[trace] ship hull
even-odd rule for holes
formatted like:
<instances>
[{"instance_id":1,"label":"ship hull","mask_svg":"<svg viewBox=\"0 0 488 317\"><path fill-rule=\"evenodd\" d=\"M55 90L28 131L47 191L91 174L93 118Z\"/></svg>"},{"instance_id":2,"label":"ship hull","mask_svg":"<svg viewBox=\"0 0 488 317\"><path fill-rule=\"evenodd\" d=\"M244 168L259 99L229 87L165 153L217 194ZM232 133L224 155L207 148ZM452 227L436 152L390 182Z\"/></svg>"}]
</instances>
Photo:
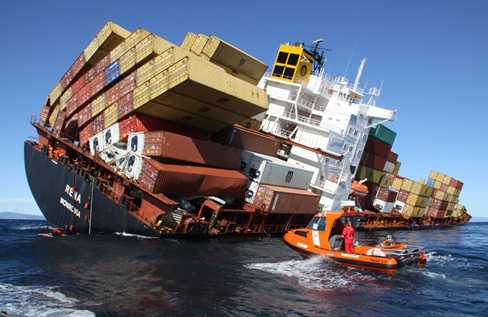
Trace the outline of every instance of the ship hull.
<instances>
[{"instance_id":1,"label":"ship hull","mask_svg":"<svg viewBox=\"0 0 488 317\"><path fill-rule=\"evenodd\" d=\"M92 182L89 177L78 172L59 162L50 159L45 151L39 149L29 142L24 142L24 156L26 176L33 196L39 208L50 224L54 226L64 227L74 224L79 232L103 232L107 233L120 232L125 232L148 235L159 235L159 233L147 226L130 214L125 206L116 203L103 194Z\"/></svg>"}]
</instances>

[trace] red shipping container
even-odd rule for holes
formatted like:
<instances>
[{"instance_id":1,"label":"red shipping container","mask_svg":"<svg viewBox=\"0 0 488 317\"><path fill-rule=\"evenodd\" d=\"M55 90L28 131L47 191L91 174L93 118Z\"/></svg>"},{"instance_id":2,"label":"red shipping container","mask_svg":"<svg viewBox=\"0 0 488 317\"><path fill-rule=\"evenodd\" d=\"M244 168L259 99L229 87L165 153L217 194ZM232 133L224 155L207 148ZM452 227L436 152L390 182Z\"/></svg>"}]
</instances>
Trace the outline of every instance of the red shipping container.
<instances>
[{"instance_id":1,"label":"red shipping container","mask_svg":"<svg viewBox=\"0 0 488 317\"><path fill-rule=\"evenodd\" d=\"M58 113L53 129L54 133L55 136L59 136L64 124L66 116L66 112L62 111Z\"/></svg>"},{"instance_id":2,"label":"red shipping container","mask_svg":"<svg viewBox=\"0 0 488 317\"><path fill-rule=\"evenodd\" d=\"M166 159L189 162L197 164L207 165L220 168L239 170L241 161L241 150L229 146L225 146L211 141L194 138L165 131L158 131L156 132L146 132L144 135L144 143L143 154L148 156Z\"/></svg>"},{"instance_id":3,"label":"red shipping container","mask_svg":"<svg viewBox=\"0 0 488 317\"><path fill-rule=\"evenodd\" d=\"M119 92L120 86L118 85L119 84L115 85L109 89L107 91L105 95L106 97L107 105L110 105L114 103L119 97L118 90Z\"/></svg>"},{"instance_id":4,"label":"red shipping container","mask_svg":"<svg viewBox=\"0 0 488 317\"><path fill-rule=\"evenodd\" d=\"M215 141L241 149L259 153L273 157L280 148L280 143L273 137L251 129L248 129L238 125L234 125L233 127L224 130L213 137Z\"/></svg>"},{"instance_id":5,"label":"red shipping container","mask_svg":"<svg viewBox=\"0 0 488 317\"><path fill-rule=\"evenodd\" d=\"M136 79L135 72L133 72L130 74L118 83L117 86L119 86L118 91L118 98L119 98L134 90L136 86Z\"/></svg>"},{"instance_id":6,"label":"red shipping container","mask_svg":"<svg viewBox=\"0 0 488 317\"><path fill-rule=\"evenodd\" d=\"M141 174L138 180L142 186L152 193L162 193L166 195L186 196L207 195L213 195L223 197L242 197L246 189L248 181L247 177L237 171L212 168L168 164L164 164L151 159L144 158L142 168Z\"/></svg>"},{"instance_id":7,"label":"red shipping container","mask_svg":"<svg viewBox=\"0 0 488 317\"><path fill-rule=\"evenodd\" d=\"M92 115L91 105L89 104L87 105L79 111L78 116L78 123L80 127L87 123L87 122L91 120L91 113Z\"/></svg>"},{"instance_id":8,"label":"red shipping container","mask_svg":"<svg viewBox=\"0 0 488 317\"><path fill-rule=\"evenodd\" d=\"M398 154L394 152L391 151L389 152L387 157L388 161L395 163L397 162L398 158Z\"/></svg>"},{"instance_id":9,"label":"red shipping container","mask_svg":"<svg viewBox=\"0 0 488 317\"><path fill-rule=\"evenodd\" d=\"M117 102L117 106L118 116L119 120L123 118L127 115L133 112L133 93L131 92L121 97Z\"/></svg>"},{"instance_id":10,"label":"red shipping container","mask_svg":"<svg viewBox=\"0 0 488 317\"><path fill-rule=\"evenodd\" d=\"M446 201L441 200L437 199L433 198L435 199L432 199L432 203L431 204L432 208L440 210L446 210L448 206L448 202Z\"/></svg>"},{"instance_id":11,"label":"red shipping container","mask_svg":"<svg viewBox=\"0 0 488 317\"><path fill-rule=\"evenodd\" d=\"M109 55L105 55L101 60L97 62L93 68L94 68L95 72L95 76L99 74L104 72L104 71L110 64L110 57Z\"/></svg>"},{"instance_id":12,"label":"red shipping container","mask_svg":"<svg viewBox=\"0 0 488 317\"><path fill-rule=\"evenodd\" d=\"M208 134L196 128L183 127L175 123L171 122L161 119L137 113L129 116L119 122L119 131L120 139L125 140L128 136L129 132L137 132L158 131L163 130L184 135L196 138L204 139L208 139Z\"/></svg>"},{"instance_id":13,"label":"red shipping container","mask_svg":"<svg viewBox=\"0 0 488 317\"><path fill-rule=\"evenodd\" d=\"M86 76L82 76L75 81L71 87L72 91L72 95L73 95L79 92L88 82L86 79Z\"/></svg>"},{"instance_id":14,"label":"red shipping container","mask_svg":"<svg viewBox=\"0 0 488 317\"><path fill-rule=\"evenodd\" d=\"M386 202L394 202L396 198L397 194L396 192L388 190L388 188L384 187L379 187L377 194L377 197L381 200L385 201Z\"/></svg>"},{"instance_id":15,"label":"red shipping container","mask_svg":"<svg viewBox=\"0 0 488 317\"><path fill-rule=\"evenodd\" d=\"M40 121L43 125L47 120L48 116L50 112L50 107L47 105L46 105L42 107L40 114Z\"/></svg>"},{"instance_id":16,"label":"red shipping container","mask_svg":"<svg viewBox=\"0 0 488 317\"><path fill-rule=\"evenodd\" d=\"M427 212L427 216L434 218L444 218L446 213L444 210L440 210L432 208L428 208Z\"/></svg>"},{"instance_id":17,"label":"red shipping container","mask_svg":"<svg viewBox=\"0 0 488 317\"><path fill-rule=\"evenodd\" d=\"M367 141L365 148L365 152L372 153L382 157L387 157L388 155L391 151L392 146L379 140L375 138L370 136Z\"/></svg>"},{"instance_id":18,"label":"red shipping container","mask_svg":"<svg viewBox=\"0 0 488 317\"><path fill-rule=\"evenodd\" d=\"M102 113L93 119L95 120L91 121L93 122L93 134L96 134L104 130L104 114Z\"/></svg>"},{"instance_id":19,"label":"red shipping container","mask_svg":"<svg viewBox=\"0 0 488 317\"><path fill-rule=\"evenodd\" d=\"M93 127L92 122L90 122L84 127L80 130L79 137L80 145L83 145L85 144L90 140L88 139L94 135L93 131Z\"/></svg>"},{"instance_id":20,"label":"red shipping container","mask_svg":"<svg viewBox=\"0 0 488 317\"><path fill-rule=\"evenodd\" d=\"M266 212L281 214L307 214L312 215L317 212L320 196L309 191L269 185L261 185L256 194L253 204L258 208Z\"/></svg>"},{"instance_id":21,"label":"red shipping container","mask_svg":"<svg viewBox=\"0 0 488 317\"><path fill-rule=\"evenodd\" d=\"M360 165L377 170L382 171L384 170L387 159L386 157L382 157L371 153L364 153L361 160Z\"/></svg>"},{"instance_id":22,"label":"red shipping container","mask_svg":"<svg viewBox=\"0 0 488 317\"><path fill-rule=\"evenodd\" d=\"M459 181L457 181L457 184L456 189L462 190L463 186L463 182Z\"/></svg>"},{"instance_id":23,"label":"red shipping container","mask_svg":"<svg viewBox=\"0 0 488 317\"><path fill-rule=\"evenodd\" d=\"M63 76L60 81L60 84L64 91L71 83L73 79L77 76L85 64L85 60L84 55L82 52L80 55L74 62Z\"/></svg>"},{"instance_id":24,"label":"red shipping container","mask_svg":"<svg viewBox=\"0 0 488 317\"><path fill-rule=\"evenodd\" d=\"M105 73L103 72L99 74L95 76L95 77L91 83L90 82L91 86L92 95L94 95L102 91L105 86Z\"/></svg>"}]
</instances>

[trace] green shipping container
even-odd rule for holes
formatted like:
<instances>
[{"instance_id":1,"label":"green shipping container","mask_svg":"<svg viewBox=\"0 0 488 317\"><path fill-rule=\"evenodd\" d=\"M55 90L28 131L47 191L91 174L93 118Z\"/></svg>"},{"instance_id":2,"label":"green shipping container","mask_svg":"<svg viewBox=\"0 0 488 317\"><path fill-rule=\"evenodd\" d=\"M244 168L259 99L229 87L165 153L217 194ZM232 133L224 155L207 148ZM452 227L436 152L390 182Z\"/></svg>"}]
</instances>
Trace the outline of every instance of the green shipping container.
<instances>
[{"instance_id":1,"label":"green shipping container","mask_svg":"<svg viewBox=\"0 0 488 317\"><path fill-rule=\"evenodd\" d=\"M376 127L370 129L370 133L369 134L386 143L392 146L396 137L396 132L395 132L381 124L379 124L375 126Z\"/></svg>"}]
</instances>

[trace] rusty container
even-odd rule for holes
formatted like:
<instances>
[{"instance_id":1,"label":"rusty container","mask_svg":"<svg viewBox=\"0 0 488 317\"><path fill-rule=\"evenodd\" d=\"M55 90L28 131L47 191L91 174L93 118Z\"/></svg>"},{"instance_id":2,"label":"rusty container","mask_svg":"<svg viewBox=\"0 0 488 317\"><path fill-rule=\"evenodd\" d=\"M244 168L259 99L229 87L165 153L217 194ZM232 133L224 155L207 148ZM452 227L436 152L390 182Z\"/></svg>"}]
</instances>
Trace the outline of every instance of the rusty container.
<instances>
[{"instance_id":1,"label":"rusty container","mask_svg":"<svg viewBox=\"0 0 488 317\"><path fill-rule=\"evenodd\" d=\"M91 113L92 114L91 104L89 104L87 105L79 111L78 116L78 124L80 127L84 125L89 121L92 119Z\"/></svg>"},{"instance_id":2,"label":"rusty container","mask_svg":"<svg viewBox=\"0 0 488 317\"><path fill-rule=\"evenodd\" d=\"M130 92L119 98L117 102L117 106L118 116L119 120L123 118L134 110L133 103L133 94L134 93Z\"/></svg>"},{"instance_id":3,"label":"rusty container","mask_svg":"<svg viewBox=\"0 0 488 317\"><path fill-rule=\"evenodd\" d=\"M392 151L391 150L388 154L387 158L388 160L389 161L393 163L397 162L398 158L398 154Z\"/></svg>"},{"instance_id":4,"label":"rusty container","mask_svg":"<svg viewBox=\"0 0 488 317\"><path fill-rule=\"evenodd\" d=\"M158 131L163 130L196 138L208 139L208 135L204 132L196 128L183 127L173 122L168 121L150 116L145 115L137 113L134 113L119 121L120 131L120 139L125 140L130 132L139 132Z\"/></svg>"},{"instance_id":5,"label":"rusty container","mask_svg":"<svg viewBox=\"0 0 488 317\"><path fill-rule=\"evenodd\" d=\"M428 208L427 211L427 216L434 218L444 218L446 213L446 211L444 210L440 210L432 208Z\"/></svg>"},{"instance_id":6,"label":"rusty container","mask_svg":"<svg viewBox=\"0 0 488 317\"><path fill-rule=\"evenodd\" d=\"M370 136L367 141L365 148L365 152L372 153L382 157L388 157L388 155L391 151L392 146L389 144L383 142L375 138Z\"/></svg>"},{"instance_id":7,"label":"rusty container","mask_svg":"<svg viewBox=\"0 0 488 317\"><path fill-rule=\"evenodd\" d=\"M369 168L381 171L383 171L385 167L386 161L387 163L387 158L385 157L366 152L362 157L360 164L360 165L365 166Z\"/></svg>"},{"instance_id":8,"label":"rusty container","mask_svg":"<svg viewBox=\"0 0 488 317\"><path fill-rule=\"evenodd\" d=\"M138 181L148 190L154 193L164 193L165 195L186 196L211 195L223 197L243 197L248 181L247 177L237 171L205 167L201 167L182 165L166 164L150 159L145 158L143 162L141 173Z\"/></svg>"},{"instance_id":9,"label":"rusty container","mask_svg":"<svg viewBox=\"0 0 488 317\"><path fill-rule=\"evenodd\" d=\"M80 130L79 137L80 145L84 145L84 144L88 143L90 137L91 137L94 135L93 130L93 124L90 122L84 127Z\"/></svg>"},{"instance_id":10,"label":"rusty container","mask_svg":"<svg viewBox=\"0 0 488 317\"><path fill-rule=\"evenodd\" d=\"M144 135L144 143L143 154L148 156L162 159L166 159L189 162L221 168L240 170L241 151L235 148L219 144L211 141L194 138L165 131L158 131L156 132L146 132Z\"/></svg>"},{"instance_id":11,"label":"rusty container","mask_svg":"<svg viewBox=\"0 0 488 317\"><path fill-rule=\"evenodd\" d=\"M216 134L213 138L215 141L241 149L270 156L275 156L280 147L280 143L273 137L254 130L248 129L238 125L234 126Z\"/></svg>"},{"instance_id":12,"label":"rusty container","mask_svg":"<svg viewBox=\"0 0 488 317\"><path fill-rule=\"evenodd\" d=\"M288 188L284 187L267 185L261 185L256 194L253 204L258 208L266 212L284 214L316 214L320 196L311 192L305 190Z\"/></svg>"}]
</instances>

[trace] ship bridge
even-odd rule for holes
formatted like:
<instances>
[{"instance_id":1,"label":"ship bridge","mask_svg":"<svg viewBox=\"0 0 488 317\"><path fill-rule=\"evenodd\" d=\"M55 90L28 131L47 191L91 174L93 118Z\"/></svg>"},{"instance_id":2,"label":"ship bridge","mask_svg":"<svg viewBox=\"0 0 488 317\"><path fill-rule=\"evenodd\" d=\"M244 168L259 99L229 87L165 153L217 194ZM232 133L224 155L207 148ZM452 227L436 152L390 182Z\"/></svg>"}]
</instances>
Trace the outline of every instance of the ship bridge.
<instances>
[{"instance_id":1,"label":"ship bridge","mask_svg":"<svg viewBox=\"0 0 488 317\"><path fill-rule=\"evenodd\" d=\"M380 94L380 90L376 88L365 89L358 85L366 60L362 60L354 83L350 84L345 76L330 76L322 69L318 73L311 72L313 62L301 47L294 47L287 44L281 45L271 72L266 74L260 84L268 94L269 105L261 125L261 130L271 134L290 139L298 143L342 157L341 160L318 154L302 147L292 146L287 154L287 160L315 172L309 189L321 195L321 204L324 209L334 209L339 207L342 201L346 200L367 140L369 129L382 122L395 120L396 112L376 105L375 100ZM290 57L292 64L299 60L302 66L290 66ZM310 71L297 73L299 69Z\"/></svg>"}]
</instances>

